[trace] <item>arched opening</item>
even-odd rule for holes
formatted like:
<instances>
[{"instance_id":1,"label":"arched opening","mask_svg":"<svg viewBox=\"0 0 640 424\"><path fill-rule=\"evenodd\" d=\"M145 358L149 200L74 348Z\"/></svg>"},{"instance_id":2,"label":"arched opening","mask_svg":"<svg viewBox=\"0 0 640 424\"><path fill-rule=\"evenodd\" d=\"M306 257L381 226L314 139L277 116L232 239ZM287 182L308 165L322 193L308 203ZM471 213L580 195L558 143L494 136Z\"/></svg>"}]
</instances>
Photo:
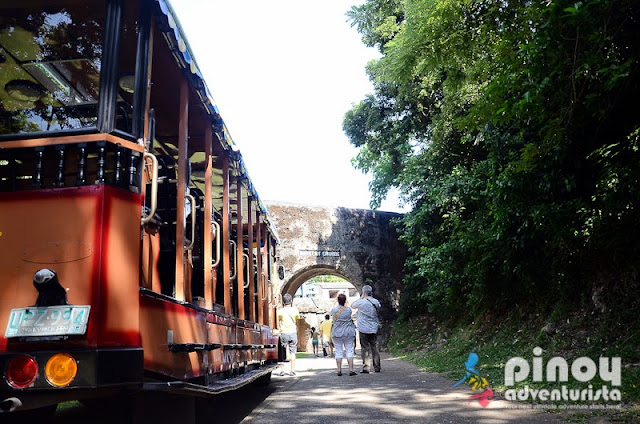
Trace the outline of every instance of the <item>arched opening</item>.
<instances>
[{"instance_id":1,"label":"arched opening","mask_svg":"<svg viewBox=\"0 0 640 424\"><path fill-rule=\"evenodd\" d=\"M337 302L338 295L342 293L347 296L348 302L352 302L360 297L360 282L355 282L347 275L339 269L326 265L314 265L298 271L295 275L291 276L283 286L281 291L282 295L289 293L294 297L294 304L303 317L298 323L298 351L313 352L312 331L314 327L316 332L320 332L320 326ZM323 355L322 340L318 340L319 344L318 348L319 354Z\"/></svg>"},{"instance_id":2,"label":"arched opening","mask_svg":"<svg viewBox=\"0 0 640 424\"><path fill-rule=\"evenodd\" d=\"M348 281L340 277L329 275L320 275L312 278L302 284L295 293L294 298L302 300L308 299L314 302L323 301L329 301L333 302L337 298L339 294L344 294L350 302L357 297L359 293L356 287Z\"/></svg>"},{"instance_id":3,"label":"arched opening","mask_svg":"<svg viewBox=\"0 0 640 424\"><path fill-rule=\"evenodd\" d=\"M282 287L281 292L282 295L287 294L294 296L297 290L306 282L315 277L325 275L339 277L349 282L359 291L363 283L344 272L340 269L329 265L325 265L319 264L306 267L299 270L293 275L286 280Z\"/></svg>"}]
</instances>

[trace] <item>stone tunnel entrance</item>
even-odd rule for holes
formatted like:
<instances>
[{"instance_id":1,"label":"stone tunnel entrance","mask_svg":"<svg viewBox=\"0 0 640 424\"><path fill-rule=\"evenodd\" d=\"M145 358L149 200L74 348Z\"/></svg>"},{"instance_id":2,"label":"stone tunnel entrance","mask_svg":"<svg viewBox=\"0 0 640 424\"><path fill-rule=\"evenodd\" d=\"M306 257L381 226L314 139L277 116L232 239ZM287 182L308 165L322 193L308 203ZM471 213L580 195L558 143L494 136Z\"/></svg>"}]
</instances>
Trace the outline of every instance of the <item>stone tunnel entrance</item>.
<instances>
[{"instance_id":1,"label":"stone tunnel entrance","mask_svg":"<svg viewBox=\"0 0 640 424\"><path fill-rule=\"evenodd\" d=\"M299 270L296 274L287 279L285 276L285 283L281 290L282 295L287 293L293 296L300 287L306 282L315 277L326 275L339 277L352 283L352 278L334 267L329 265L317 264ZM354 285L360 292L361 287ZM283 258L281 255L281 261Z\"/></svg>"},{"instance_id":2,"label":"stone tunnel entrance","mask_svg":"<svg viewBox=\"0 0 640 424\"><path fill-rule=\"evenodd\" d=\"M284 268L284 278L276 288L281 295L288 293L293 296L304 283L314 277L325 275L340 277L353 285L359 293L363 285L368 284L373 287L373 294L382 304L380 312L381 330L379 336L381 344L385 344L389 334L390 326L397 314L397 307L402 284L402 272L406 254L406 248L398 239L399 235L392 220L401 217L401 214L357 209L304 206L269 202L267 206L278 231L281 244L278 249L279 262Z\"/></svg>"},{"instance_id":3,"label":"stone tunnel entrance","mask_svg":"<svg viewBox=\"0 0 640 424\"><path fill-rule=\"evenodd\" d=\"M325 317L337 303L337 297L341 292L346 295L349 302L355 301L360 295L361 289L355 286L349 281L349 277L330 267L323 265L317 265L301 271L289 279L288 287L283 287L282 294L288 293L294 296L294 304L303 316L308 328L315 327L319 332L320 324L326 319ZM304 337L299 336L299 340L305 345Z\"/></svg>"}]
</instances>

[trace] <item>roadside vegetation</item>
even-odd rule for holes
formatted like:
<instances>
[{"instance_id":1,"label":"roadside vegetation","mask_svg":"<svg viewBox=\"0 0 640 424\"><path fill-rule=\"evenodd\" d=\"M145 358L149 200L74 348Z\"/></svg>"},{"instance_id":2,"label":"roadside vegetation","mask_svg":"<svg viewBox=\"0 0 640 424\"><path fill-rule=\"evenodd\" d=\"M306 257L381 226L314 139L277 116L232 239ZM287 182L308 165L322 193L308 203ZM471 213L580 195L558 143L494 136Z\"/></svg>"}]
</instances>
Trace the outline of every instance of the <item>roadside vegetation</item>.
<instances>
[{"instance_id":1,"label":"roadside vegetation","mask_svg":"<svg viewBox=\"0 0 640 424\"><path fill-rule=\"evenodd\" d=\"M566 359L570 367L573 360L585 356L597 362L599 357L622 357L621 382L622 402L609 402L608 405L621 405L619 409L585 411L581 410L569 411L549 410L563 415L568 421L581 422L597 416L605 416L613 422L635 423L640 422L640 320L634 310L629 309L607 314L597 314L588 305L580 304L570 310L562 305L550 309L545 307L525 309L517 307L504 316L492 316L489 312L472 321L453 318L445 322L426 316L398 320L394 325L388 349L396 356L414 363L427 371L439 373L451 379L453 384L465 376L465 362L472 351L480 357L476 369L488 382L498 399L504 399L505 390L509 388L521 389L526 385L532 388L557 389L564 383L532 382L531 373L526 380L511 387L505 386L505 364L512 357L522 357L532 366L533 350L537 346L543 349L543 368L551 357L560 356ZM611 383L596 379L588 383L578 382L570 376L567 387L585 389L590 384L597 389L603 384L611 387ZM594 403L603 405L608 403L600 401ZM553 405L563 402L549 402Z\"/></svg>"},{"instance_id":2,"label":"roadside vegetation","mask_svg":"<svg viewBox=\"0 0 640 424\"><path fill-rule=\"evenodd\" d=\"M513 356L532 357L532 348L540 345L545 355L573 357L621 356L623 363L623 400L636 403L640 400L638 389L640 284L640 115L636 108L640 92L640 3L635 0L555 0L514 2L479 0L367 0L347 13L366 45L378 49L382 55L366 67L375 90L345 114L343 129L358 152L352 164L371 176L372 207L376 207L392 187L398 189L410 209L398 223L409 253L392 348L431 370L459 375L469 352L475 348L492 384L499 384L505 360Z\"/></svg>"}]
</instances>

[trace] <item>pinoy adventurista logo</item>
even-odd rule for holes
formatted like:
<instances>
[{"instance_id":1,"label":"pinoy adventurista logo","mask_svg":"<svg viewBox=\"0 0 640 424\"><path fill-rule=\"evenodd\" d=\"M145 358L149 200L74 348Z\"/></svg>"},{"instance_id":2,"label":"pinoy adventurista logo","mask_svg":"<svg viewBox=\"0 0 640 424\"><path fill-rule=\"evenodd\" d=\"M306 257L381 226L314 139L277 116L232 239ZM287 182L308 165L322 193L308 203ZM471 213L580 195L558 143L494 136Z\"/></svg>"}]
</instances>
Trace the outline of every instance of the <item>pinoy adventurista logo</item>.
<instances>
[{"instance_id":1,"label":"pinoy adventurista logo","mask_svg":"<svg viewBox=\"0 0 640 424\"><path fill-rule=\"evenodd\" d=\"M479 361L478 354L471 352L468 357L467 361L464 363L465 367L465 376L453 385L456 387L464 383L468 384L471 388L474 394L470 396L469 402L477 400L483 408L487 407L493 398L493 392L486 378L480 375L480 373L475 369Z\"/></svg>"},{"instance_id":2,"label":"pinoy adventurista logo","mask_svg":"<svg viewBox=\"0 0 640 424\"><path fill-rule=\"evenodd\" d=\"M504 381L506 387L505 396L506 400L543 403L545 407L565 409L596 409L621 407L621 357L600 357L597 362L588 357L579 357L569 364L567 360L560 356L552 357L544 364L542 356L543 350L537 346L533 350L532 367L526 359L519 357L514 357L508 360L505 366ZM528 379L532 373L531 381L535 383L551 383L546 387L540 387L540 384L535 384L536 388L532 388L528 385L514 389L515 385ZM569 370L572 377L571 385L558 383L569 383Z\"/></svg>"}]
</instances>

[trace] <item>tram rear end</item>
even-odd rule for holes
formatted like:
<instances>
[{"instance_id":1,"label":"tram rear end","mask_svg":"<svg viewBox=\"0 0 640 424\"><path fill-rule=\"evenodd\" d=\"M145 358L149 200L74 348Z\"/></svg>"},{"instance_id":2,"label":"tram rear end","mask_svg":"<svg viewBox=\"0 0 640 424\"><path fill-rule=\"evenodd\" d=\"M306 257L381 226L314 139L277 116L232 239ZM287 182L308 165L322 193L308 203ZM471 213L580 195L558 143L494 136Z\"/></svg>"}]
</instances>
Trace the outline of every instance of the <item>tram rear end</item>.
<instances>
[{"instance_id":1,"label":"tram rear end","mask_svg":"<svg viewBox=\"0 0 640 424\"><path fill-rule=\"evenodd\" d=\"M103 388L141 385L143 370L143 352L140 344L138 294L140 243L140 209L142 205L142 156L145 149L131 137L112 135L131 126L121 105L128 100L114 92L110 75L116 76L118 66L128 66L126 61L120 61L108 48L122 42L123 2L108 0L82 2L49 0L29 2L4 2L0 7L0 282L0 374L0 410L28 409L100 393ZM126 7L139 10L139 5Z\"/></svg>"},{"instance_id":2,"label":"tram rear end","mask_svg":"<svg viewBox=\"0 0 640 424\"><path fill-rule=\"evenodd\" d=\"M57 144L21 147L25 142L5 143L0 158L1 189L0 197L0 270L2 289L0 296L0 326L5 332L0 341L0 371L6 376L0 382L3 399L15 398L27 409L82 396L81 389L93 397L97 389L142 384L143 354L140 346L138 296L140 246L139 237L141 196L115 184L115 167L118 148L122 157L125 150L120 147L107 148L106 143ZM108 178L101 184L96 184L98 172L108 172ZM5 402L5 410L15 407L11 402ZM59 172L67 177L56 183ZM104 165L97 165L102 154ZM89 169L88 162L98 167ZM110 170L104 164L112 164Z\"/></svg>"}]
</instances>

